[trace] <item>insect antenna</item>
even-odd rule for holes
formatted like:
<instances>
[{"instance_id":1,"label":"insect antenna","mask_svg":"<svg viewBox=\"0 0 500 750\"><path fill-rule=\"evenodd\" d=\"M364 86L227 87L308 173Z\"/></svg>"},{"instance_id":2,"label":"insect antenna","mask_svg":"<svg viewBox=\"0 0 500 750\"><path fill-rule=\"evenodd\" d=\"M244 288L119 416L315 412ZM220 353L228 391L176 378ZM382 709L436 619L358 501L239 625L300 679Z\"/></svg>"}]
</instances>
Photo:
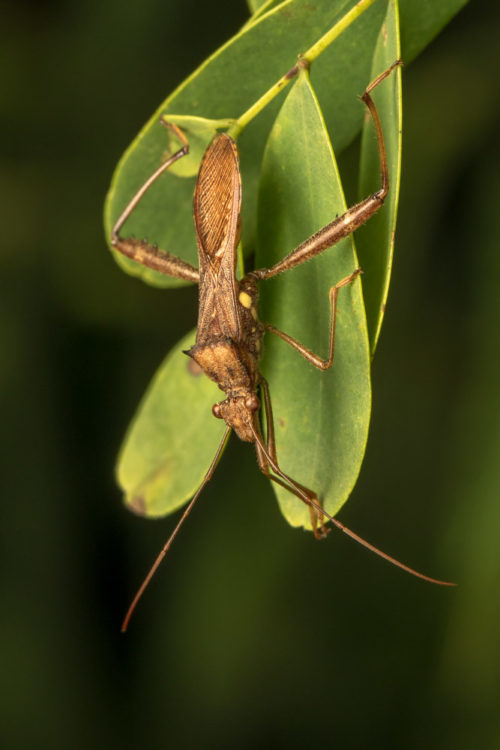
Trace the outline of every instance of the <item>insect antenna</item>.
<instances>
[{"instance_id":1,"label":"insect antenna","mask_svg":"<svg viewBox=\"0 0 500 750\"><path fill-rule=\"evenodd\" d=\"M213 474L231 431L231 427L227 427L213 460L200 486L184 511L181 517L170 536L164 545L135 595L133 600L129 607L121 627L121 632L126 632L132 615L145 590L169 549L180 529L204 488L211 478Z\"/></svg>"},{"instance_id":2,"label":"insect antenna","mask_svg":"<svg viewBox=\"0 0 500 750\"><path fill-rule=\"evenodd\" d=\"M319 503L314 500L290 477L283 472L269 453L264 445L261 437L252 424L252 430L257 443L276 475L293 487L307 505L311 505L321 514L334 524L334 526L361 545L380 557L410 574L427 582L444 586L456 586L455 583L432 578L423 574L401 562L370 543L366 540L347 527L337 519L326 512Z\"/></svg>"}]
</instances>

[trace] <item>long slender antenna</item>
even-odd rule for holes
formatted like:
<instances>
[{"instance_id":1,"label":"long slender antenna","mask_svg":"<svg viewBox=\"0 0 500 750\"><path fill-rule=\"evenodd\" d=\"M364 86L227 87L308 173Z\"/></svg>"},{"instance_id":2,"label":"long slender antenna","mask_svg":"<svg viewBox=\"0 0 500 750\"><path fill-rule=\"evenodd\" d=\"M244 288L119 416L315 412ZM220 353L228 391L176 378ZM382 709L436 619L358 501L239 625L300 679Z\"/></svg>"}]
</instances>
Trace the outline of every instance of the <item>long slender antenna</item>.
<instances>
[{"instance_id":1,"label":"long slender antenna","mask_svg":"<svg viewBox=\"0 0 500 750\"><path fill-rule=\"evenodd\" d=\"M160 552L138 590L127 612L122 624L121 632L126 632L131 617L139 601L152 578L169 549L177 534L201 493L203 489L211 478L213 474L231 431L231 427L227 427L223 437L212 462L201 484L196 493L186 508L176 526Z\"/></svg>"},{"instance_id":2,"label":"long slender antenna","mask_svg":"<svg viewBox=\"0 0 500 750\"><path fill-rule=\"evenodd\" d=\"M373 545L369 542L354 532L324 510L321 505L308 496L301 487L282 471L276 462L268 452L264 445L260 435L251 424L251 428L256 441L264 454L274 472L281 478L292 486L298 493L307 505L312 505L317 511L325 516L341 531L361 545L388 562L414 576L431 583L444 586L456 586L455 583L432 578L421 573L399 561Z\"/></svg>"}]
</instances>

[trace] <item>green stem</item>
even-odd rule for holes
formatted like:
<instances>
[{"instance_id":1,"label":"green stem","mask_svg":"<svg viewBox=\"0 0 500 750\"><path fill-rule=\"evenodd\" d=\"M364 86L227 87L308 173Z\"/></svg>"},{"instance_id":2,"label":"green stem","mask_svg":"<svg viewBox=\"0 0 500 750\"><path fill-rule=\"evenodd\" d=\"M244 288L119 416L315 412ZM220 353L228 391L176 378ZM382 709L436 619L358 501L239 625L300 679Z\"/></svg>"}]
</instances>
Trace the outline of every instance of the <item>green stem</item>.
<instances>
[{"instance_id":1,"label":"green stem","mask_svg":"<svg viewBox=\"0 0 500 750\"><path fill-rule=\"evenodd\" d=\"M339 36L366 10L373 4L376 0L360 0L353 8L349 11L327 32L299 58L299 62L284 75L261 97L247 110L242 114L228 130L228 134L235 138L289 83L302 67L307 67Z\"/></svg>"}]
</instances>

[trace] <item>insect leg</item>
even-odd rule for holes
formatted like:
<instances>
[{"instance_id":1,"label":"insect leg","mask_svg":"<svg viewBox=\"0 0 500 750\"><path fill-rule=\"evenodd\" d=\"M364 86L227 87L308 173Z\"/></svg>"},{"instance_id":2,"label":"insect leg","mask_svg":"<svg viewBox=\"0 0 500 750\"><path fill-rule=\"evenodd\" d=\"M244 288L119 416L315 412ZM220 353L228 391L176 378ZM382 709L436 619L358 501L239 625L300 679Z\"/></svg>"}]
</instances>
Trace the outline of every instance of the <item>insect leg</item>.
<instances>
[{"instance_id":1,"label":"insect leg","mask_svg":"<svg viewBox=\"0 0 500 750\"><path fill-rule=\"evenodd\" d=\"M265 447L259 430L254 426L254 435L260 464L261 458L267 462L267 472L261 467L264 473L279 484L297 496L324 516L342 532L375 554L414 576L428 582L444 586L455 586L455 583L429 577L410 567L389 555L360 536L321 508L316 495L311 491L296 482L283 472ZM277 476L270 474L270 468L275 472Z\"/></svg>"},{"instance_id":2,"label":"insect leg","mask_svg":"<svg viewBox=\"0 0 500 750\"><path fill-rule=\"evenodd\" d=\"M294 348L309 362L317 368L324 371L328 369L332 366L334 357L336 317L338 290L343 287L352 282L362 271L358 268L353 273L330 288L329 295L330 303L331 307L329 356L326 360L321 358L297 340L272 325L268 323L263 323L265 330L275 334Z\"/></svg>"},{"instance_id":3,"label":"insect leg","mask_svg":"<svg viewBox=\"0 0 500 750\"><path fill-rule=\"evenodd\" d=\"M319 254L350 234L362 225L382 206L389 189L389 178L386 151L382 127L378 113L370 94L392 71L396 67L402 64L398 59L392 65L369 84L361 98L367 107L375 127L379 153L382 180L382 184L380 189L348 210L340 216L306 240L284 258L269 269L259 269L251 273L259 280L267 279L301 264Z\"/></svg>"},{"instance_id":4,"label":"insect leg","mask_svg":"<svg viewBox=\"0 0 500 750\"><path fill-rule=\"evenodd\" d=\"M274 426L274 422L271 399L270 396L269 387L266 379L260 374L260 383L264 400L264 405L266 420L266 447L273 460L277 461Z\"/></svg>"},{"instance_id":5,"label":"insect leg","mask_svg":"<svg viewBox=\"0 0 500 750\"><path fill-rule=\"evenodd\" d=\"M284 474L280 470L280 476L272 473L270 460L276 467L278 465L271 400L267 381L261 377L261 383L266 419L266 447L263 451L262 436L257 419L254 428L258 436L255 442L259 467L266 476L296 496L308 505L311 519L311 524L315 538L320 539L325 537L329 533L324 524L324 519L319 500L314 492Z\"/></svg>"},{"instance_id":6,"label":"insect leg","mask_svg":"<svg viewBox=\"0 0 500 750\"><path fill-rule=\"evenodd\" d=\"M160 250L146 241L133 238L124 238L120 236L120 231L127 220L150 187L170 166L189 152L189 144L183 132L175 125L161 119L162 124L172 130L183 144L182 148L177 151L162 164L155 171L146 181L132 198L116 222L112 230L111 241L113 249L141 264L154 270L170 276L197 283L199 279L199 272L194 266L169 253Z\"/></svg>"}]
</instances>

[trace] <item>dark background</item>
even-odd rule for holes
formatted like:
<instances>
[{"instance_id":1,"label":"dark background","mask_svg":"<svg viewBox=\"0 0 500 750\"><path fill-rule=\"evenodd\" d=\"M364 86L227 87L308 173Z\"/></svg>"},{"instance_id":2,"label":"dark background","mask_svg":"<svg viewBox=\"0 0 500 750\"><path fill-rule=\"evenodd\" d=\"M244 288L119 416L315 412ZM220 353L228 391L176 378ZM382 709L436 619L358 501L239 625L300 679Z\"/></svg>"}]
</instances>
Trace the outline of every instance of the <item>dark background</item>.
<instances>
[{"instance_id":1,"label":"dark background","mask_svg":"<svg viewBox=\"0 0 500 750\"><path fill-rule=\"evenodd\" d=\"M168 349L196 320L196 290L158 291L122 274L106 250L101 223L102 204L115 163L135 133L168 92L235 31L247 16L244 0L213 4L185 0L15 2L4 6L0 43L2 79L1 260L0 333L2 594L0 604L1 737L8 748L173 747L491 748L500 746L500 446L499 165L498 8L485 0L471 3L405 72L404 167L393 284L383 333L374 362L374 413L366 459L357 488L341 514L343 521L392 554L429 573L459 582L457 590L434 588L403 574L334 532L322 545L283 522L267 481L259 474L252 449L233 440L210 486L143 601L126 637L119 632L121 618L139 581L173 524L142 520L123 510L112 467L124 430L147 383ZM347 180L356 155L354 147L343 159Z\"/></svg>"}]
</instances>

